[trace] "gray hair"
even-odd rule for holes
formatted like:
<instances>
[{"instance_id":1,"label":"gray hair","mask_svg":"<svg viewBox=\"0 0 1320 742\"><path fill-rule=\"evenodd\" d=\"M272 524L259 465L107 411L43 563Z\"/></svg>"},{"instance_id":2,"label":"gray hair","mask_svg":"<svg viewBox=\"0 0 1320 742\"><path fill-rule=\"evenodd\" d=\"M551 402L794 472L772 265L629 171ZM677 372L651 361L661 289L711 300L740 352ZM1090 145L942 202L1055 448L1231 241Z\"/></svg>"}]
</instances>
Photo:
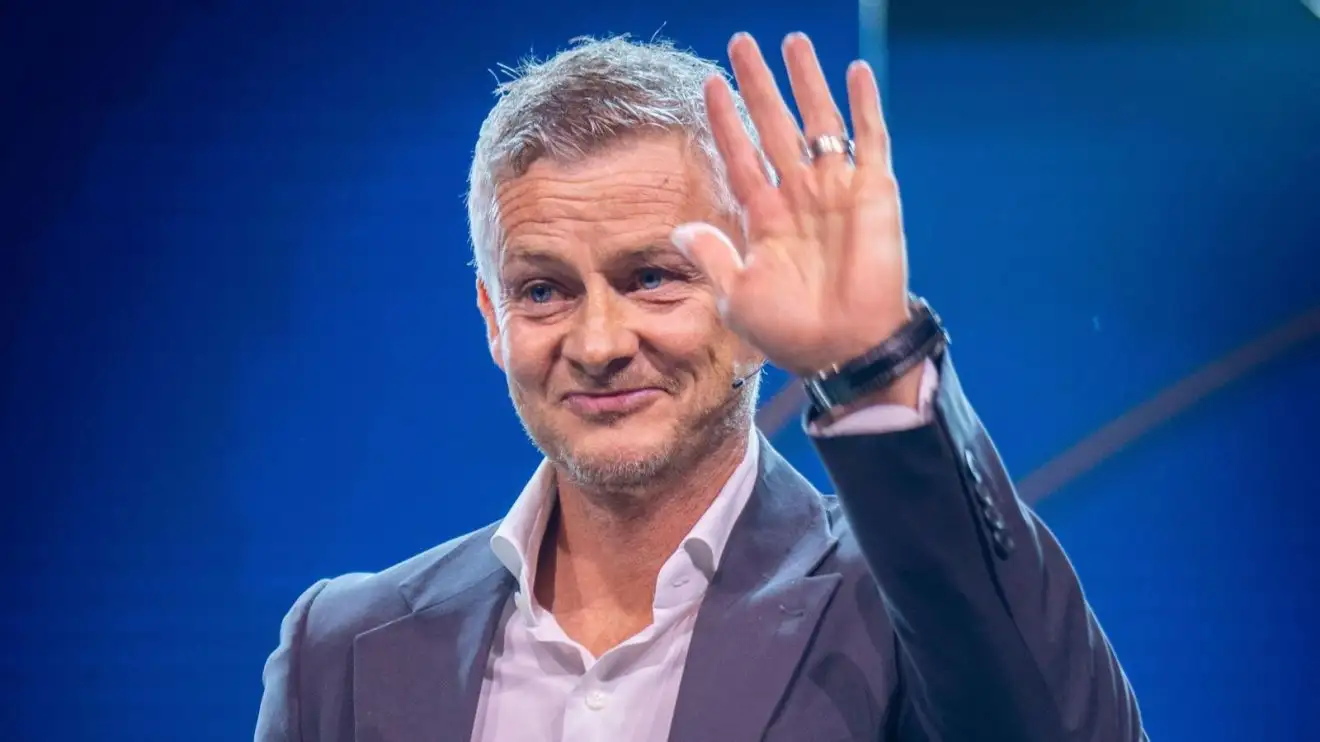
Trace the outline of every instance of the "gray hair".
<instances>
[{"instance_id":1,"label":"gray hair","mask_svg":"<svg viewBox=\"0 0 1320 742\"><path fill-rule=\"evenodd\" d=\"M711 75L728 76L720 66L664 41L636 42L623 35L605 39L579 38L567 49L542 62L529 58L515 68L503 68L511 77L496 88L498 100L481 126L469 175L467 202L470 235L478 276L493 293L499 290L498 255L503 240L495 194L499 184L523 174L540 157L569 162L587 156L625 134L651 129L686 132L693 145L707 157L719 206L732 215L742 212L730 190L726 170L715 145L706 114L703 85ZM757 135L740 96L735 92L734 100L754 144Z\"/></svg>"}]
</instances>

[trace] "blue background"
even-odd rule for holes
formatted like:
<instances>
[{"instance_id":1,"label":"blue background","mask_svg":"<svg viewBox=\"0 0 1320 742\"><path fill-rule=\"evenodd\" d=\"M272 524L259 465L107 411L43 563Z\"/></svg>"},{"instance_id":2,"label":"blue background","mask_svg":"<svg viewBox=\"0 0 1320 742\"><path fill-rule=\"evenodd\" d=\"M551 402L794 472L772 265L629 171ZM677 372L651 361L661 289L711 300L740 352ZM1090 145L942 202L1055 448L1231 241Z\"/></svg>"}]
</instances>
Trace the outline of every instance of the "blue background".
<instances>
[{"instance_id":1,"label":"blue background","mask_svg":"<svg viewBox=\"0 0 1320 742\"><path fill-rule=\"evenodd\" d=\"M748 29L771 48L791 29L812 34L837 88L860 43L888 73L886 100L904 197L915 289L931 298L950 327L962 379L1015 474L1024 476L1111 419L1243 343L1320 304L1320 23L1297 1L1157 2L1136 13L1102 3L892 1L887 26L855 0L682 2L625 7L573 2L464 6L407 0L383 4L250 1L77 3L23 1L0 21L4 125L0 276L0 491L3 495L5 739L230 740L252 734L264 656L274 647L279 619L300 590L321 576L380 568L502 515L537 461L508 404L502 378L487 358L474 299L462 203L467 161L500 64L551 52L575 35L656 31L720 60L729 34ZM1039 510L1062 539L1139 695L1155 739L1320 739L1313 705L1317 564L1310 538L1320 513L1315 460L1320 343L1300 344L1141 439L1043 501ZM823 475L799 429L776 431L774 443L823 486Z\"/></svg>"}]
</instances>

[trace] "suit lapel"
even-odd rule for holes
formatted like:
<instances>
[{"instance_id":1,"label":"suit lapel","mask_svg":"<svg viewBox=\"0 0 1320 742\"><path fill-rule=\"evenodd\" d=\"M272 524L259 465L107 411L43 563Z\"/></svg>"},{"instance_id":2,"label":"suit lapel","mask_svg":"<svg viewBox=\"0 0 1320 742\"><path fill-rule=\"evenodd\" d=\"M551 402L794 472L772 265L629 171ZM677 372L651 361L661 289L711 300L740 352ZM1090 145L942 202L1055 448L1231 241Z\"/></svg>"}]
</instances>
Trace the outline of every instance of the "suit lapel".
<instances>
[{"instance_id":1,"label":"suit lapel","mask_svg":"<svg viewBox=\"0 0 1320 742\"><path fill-rule=\"evenodd\" d=\"M402 585L403 592L414 612L354 639L354 697L356 742L466 742L470 740L491 642L516 581L498 562L488 547L489 528L467 539ZM443 566L443 579L437 574Z\"/></svg>"},{"instance_id":2,"label":"suit lapel","mask_svg":"<svg viewBox=\"0 0 1320 742\"><path fill-rule=\"evenodd\" d=\"M775 709L793 677L818 622L842 579L836 574L813 576L812 572L836 544L818 492L762 439L760 471L754 493L736 524L698 616L681 683L670 735L671 742L738 742L761 739Z\"/></svg>"}]
</instances>

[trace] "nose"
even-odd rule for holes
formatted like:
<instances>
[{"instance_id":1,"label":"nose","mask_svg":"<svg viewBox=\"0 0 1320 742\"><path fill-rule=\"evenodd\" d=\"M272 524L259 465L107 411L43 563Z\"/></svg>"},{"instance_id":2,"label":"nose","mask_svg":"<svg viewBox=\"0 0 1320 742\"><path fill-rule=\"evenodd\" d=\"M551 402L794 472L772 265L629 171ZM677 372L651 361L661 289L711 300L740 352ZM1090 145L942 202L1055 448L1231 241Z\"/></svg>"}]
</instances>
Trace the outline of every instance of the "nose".
<instances>
[{"instance_id":1,"label":"nose","mask_svg":"<svg viewBox=\"0 0 1320 742\"><path fill-rule=\"evenodd\" d=\"M576 311L571 329L565 339L563 352L566 358L585 374L596 379L602 379L620 371L629 364L638 351L638 338L627 322L627 311L624 298L605 282L590 282Z\"/></svg>"}]
</instances>

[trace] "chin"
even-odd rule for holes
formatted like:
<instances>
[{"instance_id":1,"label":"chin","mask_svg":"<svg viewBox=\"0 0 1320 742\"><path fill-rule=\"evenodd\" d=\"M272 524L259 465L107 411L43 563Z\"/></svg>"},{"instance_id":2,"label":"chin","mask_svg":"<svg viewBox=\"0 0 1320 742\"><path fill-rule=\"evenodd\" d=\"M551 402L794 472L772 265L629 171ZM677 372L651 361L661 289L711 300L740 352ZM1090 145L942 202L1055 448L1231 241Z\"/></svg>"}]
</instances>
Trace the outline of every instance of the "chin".
<instances>
[{"instance_id":1,"label":"chin","mask_svg":"<svg viewBox=\"0 0 1320 742\"><path fill-rule=\"evenodd\" d=\"M584 484L603 487L636 488L652 482L669 468L679 448L672 426L652 422L644 424L640 421L630 421L626 424L605 427L577 428L557 437L559 444L551 457L563 466L571 477Z\"/></svg>"},{"instance_id":2,"label":"chin","mask_svg":"<svg viewBox=\"0 0 1320 742\"><path fill-rule=\"evenodd\" d=\"M627 428L595 430L570 438L569 448L578 458L627 461L667 458L677 447L671 430L659 429L655 426L627 426Z\"/></svg>"}]
</instances>

